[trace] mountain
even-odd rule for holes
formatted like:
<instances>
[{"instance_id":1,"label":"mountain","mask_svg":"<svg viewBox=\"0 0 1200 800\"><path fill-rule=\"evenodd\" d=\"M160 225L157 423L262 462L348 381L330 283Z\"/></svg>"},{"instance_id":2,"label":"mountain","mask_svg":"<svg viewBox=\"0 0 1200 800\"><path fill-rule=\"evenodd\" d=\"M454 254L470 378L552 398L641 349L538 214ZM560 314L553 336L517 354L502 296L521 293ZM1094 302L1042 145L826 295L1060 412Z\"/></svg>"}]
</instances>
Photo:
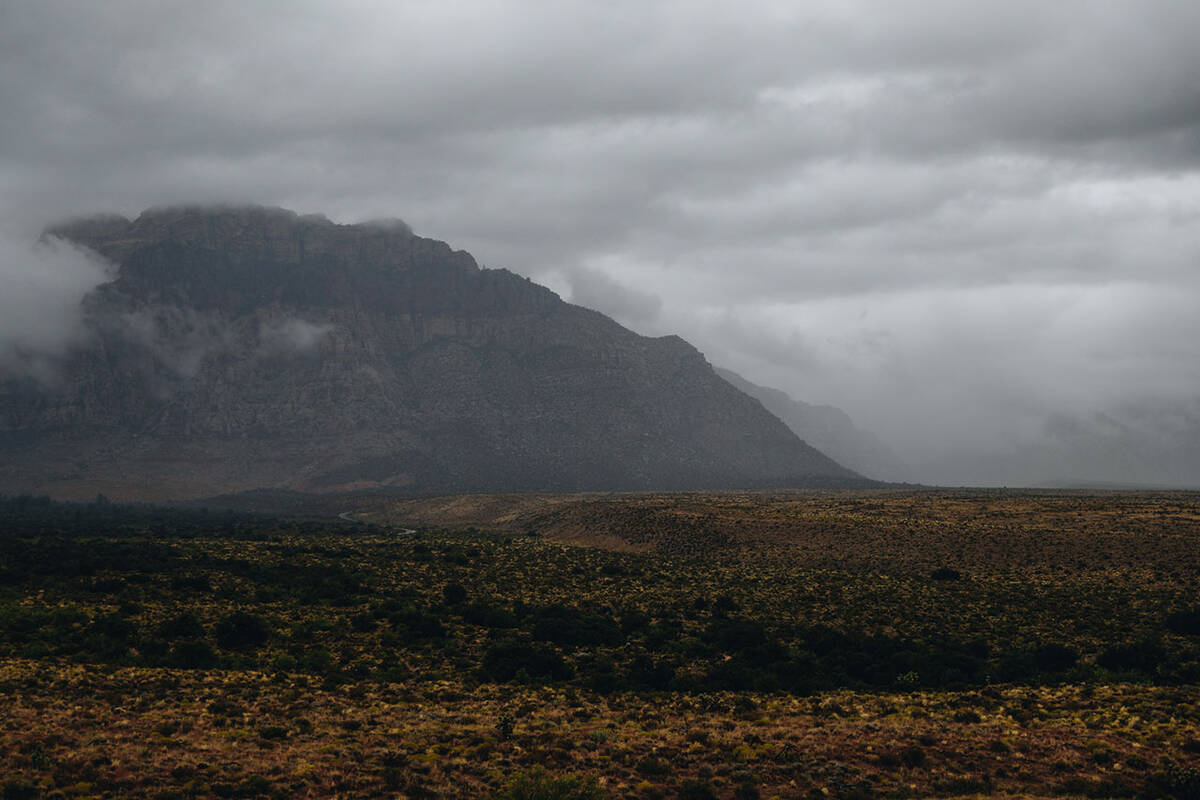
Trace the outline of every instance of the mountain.
<instances>
[{"instance_id":1,"label":"mountain","mask_svg":"<svg viewBox=\"0 0 1200 800\"><path fill-rule=\"evenodd\" d=\"M717 367L715 372L740 391L760 401L765 409L785 423L798 437L837 461L864 475L879 479L904 480L908 471L903 461L885 444L872 433L857 428L848 415L837 407L826 405L815 405L796 400L779 390L758 385L729 370Z\"/></svg>"},{"instance_id":2,"label":"mountain","mask_svg":"<svg viewBox=\"0 0 1200 800\"><path fill-rule=\"evenodd\" d=\"M760 405L721 379L696 349L678 337L646 338L506 270L481 269L469 254L416 235L400 221L347 225L279 209L179 207L148 211L132 221L110 215L60 224L45 233L93 250L115 264L115 277L84 298L86 342L63 357L54 378L11 375L0 382L0 490L154 499L195 497L256 488L326 491L384 488L412 491L616 490L855 485L869 483L800 440Z\"/></svg>"}]
</instances>

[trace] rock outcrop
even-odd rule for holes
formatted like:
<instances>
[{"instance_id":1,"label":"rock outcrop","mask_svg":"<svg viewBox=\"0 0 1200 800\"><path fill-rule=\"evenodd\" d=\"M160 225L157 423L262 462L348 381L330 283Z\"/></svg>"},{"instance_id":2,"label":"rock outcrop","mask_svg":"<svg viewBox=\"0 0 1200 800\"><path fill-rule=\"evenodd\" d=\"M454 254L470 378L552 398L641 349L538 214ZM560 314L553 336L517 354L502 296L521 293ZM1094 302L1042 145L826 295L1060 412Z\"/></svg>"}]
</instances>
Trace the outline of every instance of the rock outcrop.
<instances>
[{"instance_id":1,"label":"rock outcrop","mask_svg":"<svg viewBox=\"0 0 1200 800\"><path fill-rule=\"evenodd\" d=\"M172 208L148 211L134 221L106 216L59 225L46 232L94 250L117 265L116 277L85 297L87 343L64 357L53 381L11 376L0 383L0 491L39 491L64 496L183 498L262 487L325 491L387 487L412 491L685 489L863 484L864 480L801 441L753 400L720 379L698 351L678 337L643 338L596 312L565 303L551 291L505 270L480 269L469 254L412 234L402 222L338 225L322 217L256 208Z\"/></svg>"}]
</instances>

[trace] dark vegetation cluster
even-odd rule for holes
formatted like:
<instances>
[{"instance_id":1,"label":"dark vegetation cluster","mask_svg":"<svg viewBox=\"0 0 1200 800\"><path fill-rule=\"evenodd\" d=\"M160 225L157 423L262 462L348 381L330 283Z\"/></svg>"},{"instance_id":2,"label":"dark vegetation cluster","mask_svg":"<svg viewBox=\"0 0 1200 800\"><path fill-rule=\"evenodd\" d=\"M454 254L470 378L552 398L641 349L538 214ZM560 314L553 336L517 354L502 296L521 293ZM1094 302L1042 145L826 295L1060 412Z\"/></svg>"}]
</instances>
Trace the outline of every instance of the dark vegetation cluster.
<instances>
[{"instance_id":1,"label":"dark vegetation cluster","mask_svg":"<svg viewBox=\"0 0 1200 800\"><path fill-rule=\"evenodd\" d=\"M282 520L243 514L94 503L65 504L25 497L0 500L0 655L193 669L252 668L313 674L326 683L447 679L507 683L569 683L597 691L759 691L807 694L838 688L874 689L960 688L990 684L1128 680L1168 684L1200 682L1200 608L1176 594L1159 603L1126 603L1121 592L1138 588L1093 580L1071 586L1071 605L1061 603L1063 585L988 583L943 566L923 575L893 576L893 592L873 590L886 576L799 569L782 575L750 554L715 565L710 559L673 559L560 546L531 536L448 531L404 536L373 526ZM1097 614L1124 605L1125 617L1106 621Z\"/></svg>"}]
</instances>

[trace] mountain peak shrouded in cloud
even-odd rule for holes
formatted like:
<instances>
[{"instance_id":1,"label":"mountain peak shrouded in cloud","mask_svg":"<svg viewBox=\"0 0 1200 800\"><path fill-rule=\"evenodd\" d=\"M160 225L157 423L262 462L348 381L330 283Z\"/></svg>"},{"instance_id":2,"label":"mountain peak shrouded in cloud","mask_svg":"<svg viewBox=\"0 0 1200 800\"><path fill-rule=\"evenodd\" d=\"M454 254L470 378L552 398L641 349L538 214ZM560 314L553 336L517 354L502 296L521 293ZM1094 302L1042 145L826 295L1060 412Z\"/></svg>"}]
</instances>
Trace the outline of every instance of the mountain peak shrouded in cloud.
<instances>
[{"instance_id":1,"label":"mountain peak shrouded in cloud","mask_svg":"<svg viewBox=\"0 0 1200 800\"><path fill-rule=\"evenodd\" d=\"M974 481L1011 482L1011 469L988 471L999 454L1027 451L1052 419L1186 406L1200 396L1193 342L1200 338L1200 88L1200 5L1169 0L971 3L932 0L825 3L514 3L292 5L287 16L226 1L191 6L49 1L7 5L0 13L0 250L20 249L46 223L99 207L131 214L183 197L210 203L249 198L290 207L325 209L336 222L380 218L400 209L408 224L523 274L650 335L676 332L754 382L848 411L904 455L918 482L957 480L970 462ZM29 290L53 306L68 295ZM56 350L58 338L32 337Z\"/></svg>"},{"instance_id":2,"label":"mountain peak shrouded in cloud","mask_svg":"<svg viewBox=\"0 0 1200 800\"><path fill-rule=\"evenodd\" d=\"M123 224L66 223L53 231L115 261L118 272L86 296L82 305L85 335L63 355L62 382L39 387L9 376L0 381L0 489L89 497L99 490L116 497L181 498L266 487L304 490L503 491L837 487L874 485L803 442L753 400L720 379L700 353L679 336L642 337L597 312L566 303L549 290L505 270L480 269L468 254L411 234L407 227L338 224L277 209L188 206L153 210Z\"/></svg>"},{"instance_id":3,"label":"mountain peak shrouded in cloud","mask_svg":"<svg viewBox=\"0 0 1200 800\"><path fill-rule=\"evenodd\" d=\"M412 228L405 222L401 219L393 217L391 218L384 218L369 220L359 224L366 228L373 228L385 231L389 231L398 232L409 235L413 233Z\"/></svg>"}]
</instances>

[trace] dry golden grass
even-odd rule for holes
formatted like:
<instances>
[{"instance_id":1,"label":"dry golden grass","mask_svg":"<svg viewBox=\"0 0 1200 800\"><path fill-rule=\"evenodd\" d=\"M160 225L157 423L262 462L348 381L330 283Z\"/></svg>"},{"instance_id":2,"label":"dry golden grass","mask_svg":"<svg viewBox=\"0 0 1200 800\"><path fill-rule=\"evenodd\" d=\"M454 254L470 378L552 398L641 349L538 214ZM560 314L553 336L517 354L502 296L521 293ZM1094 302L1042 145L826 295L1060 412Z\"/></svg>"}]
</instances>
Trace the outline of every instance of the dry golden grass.
<instances>
[{"instance_id":1,"label":"dry golden grass","mask_svg":"<svg viewBox=\"0 0 1200 800\"><path fill-rule=\"evenodd\" d=\"M749 781L766 797L832 796L1006 796L1117 795L1143 782L1165 757L1185 766L1199 760L1189 739L1200 729L1200 696L1193 690L1127 686L988 689L970 692L873 693L837 692L806 698L746 693L693 696L620 694L606 696L557 687L465 686L452 682L350 686L333 691L309 685L302 677L245 671L192 671L52 665L9 660L0 667L8 704L0 722L3 772L60 797L277 796L293 797L488 796L513 773L543 765L551 771L598 774L612 797L661 797L688 777L708 781L722 797ZM503 736L500 719L512 718L511 732Z\"/></svg>"}]
</instances>

